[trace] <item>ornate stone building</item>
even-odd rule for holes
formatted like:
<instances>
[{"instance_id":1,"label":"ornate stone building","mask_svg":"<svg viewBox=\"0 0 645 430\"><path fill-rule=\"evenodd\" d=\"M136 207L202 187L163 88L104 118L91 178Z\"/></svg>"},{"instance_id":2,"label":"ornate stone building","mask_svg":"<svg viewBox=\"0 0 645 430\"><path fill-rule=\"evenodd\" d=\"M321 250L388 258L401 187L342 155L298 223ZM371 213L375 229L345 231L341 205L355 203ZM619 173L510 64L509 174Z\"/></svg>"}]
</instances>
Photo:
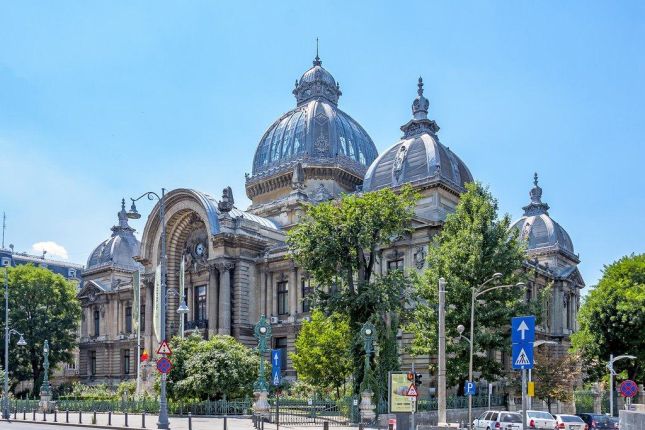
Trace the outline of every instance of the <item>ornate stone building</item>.
<instances>
[{"instance_id":1,"label":"ornate stone building","mask_svg":"<svg viewBox=\"0 0 645 430\"><path fill-rule=\"evenodd\" d=\"M249 345L254 345L252 327L263 313L271 320L273 337L271 347L291 350L300 324L309 314L308 296L312 287L306 273L287 258L285 232L299 221L305 203L334 199L344 192L368 191L411 184L421 194L413 221L414 231L381 251L376 271L424 269L428 245L458 201L466 183L474 180L465 163L438 139L439 126L428 117L429 101L423 96L423 82L419 77L417 95L412 104L412 118L401 127L402 138L380 155L368 134L355 120L339 109L340 87L317 56L312 65L295 84L296 107L278 118L261 137L252 165L252 173L246 176L246 192L253 204L245 211L236 208L232 189L225 187L219 200L206 193L190 189L176 189L167 193L165 199L165 220L167 236L167 283L169 288L178 290L181 266L184 260L185 298L190 310L184 321L185 333L197 332L205 336L229 334ZM143 329L142 341L147 351L155 351L158 340L152 334L152 314L155 271L160 259L161 228L158 203L147 218L139 248L125 219L124 208L119 214L119 225L113 228L113 236L93 252L85 272L86 285L80 295L84 307L81 370L86 377L128 377L123 364L129 361L131 370L134 344L125 321L132 298L131 275L140 262L143 273L142 303ZM568 281L573 273L555 267L566 259L574 269L578 261L569 242L551 242L548 249L536 238L536 246L530 249L526 266L538 267L535 288L557 278L563 292L553 301L552 322L544 329L550 334L569 334L555 327L562 322L563 297L571 297L569 303L577 303L581 281ZM544 213L530 212L515 225L533 237L542 237L535 216L550 218L538 198L535 208L543 207ZM171 335L179 332L180 316L176 311L181 298L170 296L166 329ZM286 353L284 367L289 376L296 376ZM404 368L410 363L411 357L401 356ZM417 360L417 368L427 366L427 360ZM103 251L111 240L111 253Z\"/></svg>"}]
</instances>

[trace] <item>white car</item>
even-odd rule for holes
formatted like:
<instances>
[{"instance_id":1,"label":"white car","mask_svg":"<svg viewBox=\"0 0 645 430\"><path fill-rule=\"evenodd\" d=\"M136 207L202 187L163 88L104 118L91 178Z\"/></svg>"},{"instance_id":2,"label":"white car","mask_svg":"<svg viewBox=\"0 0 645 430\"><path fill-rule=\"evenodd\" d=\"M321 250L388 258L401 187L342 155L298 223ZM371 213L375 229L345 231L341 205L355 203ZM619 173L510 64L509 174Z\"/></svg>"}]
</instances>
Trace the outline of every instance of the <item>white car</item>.
<instances>
[{"instance_id":1,"label":"white car","mask_svg":"<svg viewBox=\"0 0 645 430\"><path fill-rule=\"evenodd\" d=\"M588 426L582 419L581 417L573 415L563 415L555 415L557 426L556 428L559 430L561 429L566 430L587 430Z\"/></svg>"},{"instance_id":2,"label":"white car","mask_svg":"<svg viewBox=\"0 0 645 430\"><path fill-rule=\"evenodd\" d=\"M515 412L499 411L486 411L476 419L473 422L473 430L523 430L522 419L521 415Z\"/></svg>"},{"instance_id":3,"label":"white car","mask_svg":"<svg viewBox=\"0 0 645 430\"><path fill-rule=\"evenodd\" d=\"M527 410L527 423L528 429L545 430L553 430L556 425L556 420L549 412L531 410Z\"/></svg>"}]
</instances>

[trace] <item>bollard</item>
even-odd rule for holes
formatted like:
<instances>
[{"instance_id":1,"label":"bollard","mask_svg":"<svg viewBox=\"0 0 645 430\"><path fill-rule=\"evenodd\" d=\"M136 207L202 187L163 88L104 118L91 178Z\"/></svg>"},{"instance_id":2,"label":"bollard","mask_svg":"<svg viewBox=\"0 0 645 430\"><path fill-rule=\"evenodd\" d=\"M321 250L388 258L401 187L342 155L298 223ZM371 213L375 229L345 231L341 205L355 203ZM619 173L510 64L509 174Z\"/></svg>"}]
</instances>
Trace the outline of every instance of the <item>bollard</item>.
<instances>
[{"instance_id":1,"label":"bollard","mask_svg":"<svg viewBox=\"0 0 645 430\"><path fill-rule=\"evenodd\" d=\"M363 423L360 423L359 426L359 430L364 430L364 426Z\"/></svg>"},{"instance_id":2,"label":"bollard","mask_svg":"<svg viewBox=\"0 0 645 430\"><path fill-rule=\"evenodd\" d=\"M45 422L47 421L46 416L46 412L47 411L43 410L43 421Z\"/></svg>"},{"instance_id":3,"label":"bollard","mask_svg":"<svg viewBox=\"0 0 645 430\"><path fill-rule=\"evenodd\" d=\"M108 411L108 426L111 426L112 416L112 411L110 411L112 410Z\"/></svg>"},{"instance_id":4,"label":"bollard","mask_svg":"<svg viewBox=\"0 0 645 430\"><path fill-rule=\"evenodd\" d=\"M145 417L146 415L145 410L142 414L142 428L146 429L145 422Z\"/></svg>"},{"instance_id":5,"label":"bollard","mask_svg":"<svg viewBox=\"0 0 645 430\"><path fill-rule=\"evenodd\" d=\"M125 422L125 427L128 427L128 413L129 412L125 411L125 416L124 414Z\"/></svg>"},{"instance_id":6,"label":"bollard","mask_svg":"<svg viewBox=\"0 0 645 430\"><path fill-rule=\"evenodd\" d=\"M36 410L34 409L33 408L32 421L36 421Z\"/></svg>"},{"instance_id":7,"label":"bollard","mask_svg":"<svg viewBox=\"0 0 645 430\"><path fill-rule=\"evenodd\" d=\"M57 422L57 411L58 410L54 409L54 422Z\"/></svg>"},{"instance_id":8,"label":"bollard","mask_svg":"<svg viewBox=\"0 0 645 430\"><path fill-rule=\"evenodd\" d=\"M14 410L14 420L18 419L17 418L17 414L18 408L16 405L16 408Z\"/></svg>"},{"instance_id":9,"label":"bollard","mask_svg":"<svg viewBox=\"0 0 645 430\"><path fill-rule=\"evenodd\" d=\"M26 421L26 408L23 408L23 421Z\"/></svg>"},{"instance_id":10,"label":"bollard","mask_svg":"<svg viewBox=\"0 0 645 430\"><path fill-rule=\"evenodd\" d=\"M92 424L97 424L96 416L96 412L94 409L93 413Z\"/></svg>"},{"instance_id":11,"label":"bollard","mask_svg":"<svg viewBox=\"0 0 645 430\"><path fill-rule=\"evenodd\" d=\"M82 412L83 411L79 410L79 424L82 424Z\"/></svg>"},{"instance_id":12,"label":"bollard","mask_svg":"<svg viewBox=\"0 0 645 430\"><path fill-rule=\"evenodd\" d=\"M223 425L223 430L227 430L227 418L228 417L224 416Z\"/></svg>"},{"instance_id":13,"label":"bollard","mask_svg":"<svg viewBox=\"0 0 645 430\"><path fill-rule=\"evenodd\" d=\"M329 430L329 422L327 421L326 420L323 424L323 430Z\"/></svg>"},{"instance_id":14,"label":"bollard","mask_svg":"<svg viewBox=\"0 0 645 430\"><path fill-rule=\"evenodd\" d=\"M66 410L66 415L65 422L68 423L69 423L69 410Z\"/></svg>"},{"instance_id":15,"label":"bollard","mask_svg":"<svg viewBox=\"0 0 645 430\"><path fill-rule=\"evenodd\" d=\"M261 430L264 430L264 424L265 422L264 417L261 422Z\"/></svg>"},{"instance_id":16,"label":"bollard","mask_svg":"<svg viewBox=\"0 0 645 430\"><path fill-rule=\"evenodd\" d=\"M188 430L192 430L192 414L190 411L188 414Z\"/></svg>"}]
</instances>

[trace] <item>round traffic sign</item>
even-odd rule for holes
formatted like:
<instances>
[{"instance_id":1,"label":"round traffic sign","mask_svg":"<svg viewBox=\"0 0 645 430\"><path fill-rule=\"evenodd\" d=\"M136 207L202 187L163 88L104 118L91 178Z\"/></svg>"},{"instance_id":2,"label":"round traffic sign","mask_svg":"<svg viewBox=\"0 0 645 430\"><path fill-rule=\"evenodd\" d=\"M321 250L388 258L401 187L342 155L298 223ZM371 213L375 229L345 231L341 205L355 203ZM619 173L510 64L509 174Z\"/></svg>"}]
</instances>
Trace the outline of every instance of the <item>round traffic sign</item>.
<instances>
[{"instance_id":1,"label":"round traffic sign","mask_svg":"<svg viewBox=\"0 0 645 430\"><path fill-rule=\"evenodd\" d=\"M165 374L169 373L172 368L172 365L170 361L167 357L163 357L158 360L157 361L157 366L156 364L157 370L161 373Z\"/></svg>"},{"instance_id":2,"label":"round traffic sign","mask_svg":"<svg viewBox=\"0 0 645 430\"><path fill-rule=\"evenodd\" d=\"M633 397L637 394L638 390L638 387L636 383L632 380L624 380L620 385L619 389L621 394L625 397L629 397L629 398Z\"/></svg>"}]
</instances>

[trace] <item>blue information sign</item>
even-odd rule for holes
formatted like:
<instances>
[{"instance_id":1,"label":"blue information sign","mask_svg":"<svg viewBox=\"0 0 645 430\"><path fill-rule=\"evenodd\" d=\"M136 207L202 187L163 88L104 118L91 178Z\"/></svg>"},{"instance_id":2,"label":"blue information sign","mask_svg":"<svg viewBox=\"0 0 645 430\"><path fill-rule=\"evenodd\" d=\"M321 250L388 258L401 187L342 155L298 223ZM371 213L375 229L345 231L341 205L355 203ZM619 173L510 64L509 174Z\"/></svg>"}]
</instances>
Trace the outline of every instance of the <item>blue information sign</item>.
<instances>
[{"instance_id":1,"label":"blue information sign","mask_svg":"<svg viewBox=\"0 0 645 430\"><path fill-rule=\"evenodd\" d=\"M512 326L511 339L513 344L520 343L533 343L535 339L535 316L523 316L521 317L516 317L512 318L511 325Z\"/></svg>"},{"instance_id":2,"label":"blue information sign","mask_svg":"<svg viewBox=\"0 0 645 430\"><path fill-rule=\"evenodd\" d=\"M273 349L271 352L272 376L272 384L275 386L279 386L281 381L281 369L283 349Z\"/></svg>"},{"instance_id":3,"label":"blue information sign","mask_svg":"<svg viewBox=\"0 0 645 430\"><path fill-rule=\"evenodd\" d=\"M514 369L532 369L534 364L533 355L533 343L513 343L512 346L512 365Z\"/></svg>"},{"instance_id":4,"label":"blue information sign","mask_svg":"<svg viewBox=\"0 0 645 430\"><path fill-rule=\"evenodd\" d=\"M472 381L465 381L464 386L464 394L470 396L472 396L476 394L476 384Z\"/></svg>"}]
</instances>

